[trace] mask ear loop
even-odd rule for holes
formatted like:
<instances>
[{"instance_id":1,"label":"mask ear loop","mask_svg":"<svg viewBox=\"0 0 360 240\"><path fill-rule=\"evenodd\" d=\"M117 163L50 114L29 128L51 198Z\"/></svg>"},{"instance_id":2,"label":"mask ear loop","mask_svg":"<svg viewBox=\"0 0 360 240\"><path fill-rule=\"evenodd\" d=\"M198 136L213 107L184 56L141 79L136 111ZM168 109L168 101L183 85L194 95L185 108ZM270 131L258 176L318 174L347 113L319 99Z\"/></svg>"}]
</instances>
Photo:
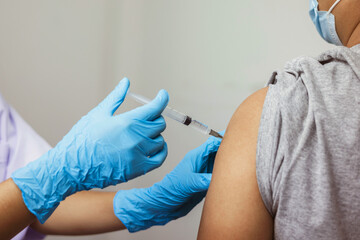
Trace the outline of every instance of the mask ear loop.
<instances>
[{"instance_id":1,"label":"mask ear loop","mask_svg":"<svg viewBox=\"0 0 360 240\"><path fill-rule=\"evenodd\" d=\"M332 11L341 0L337 0L332 6L329 10L328 13L328 14L332 12Z\"/></svg>"},{"instance_id":2,"label":"mask ear loop","mask_svg":"<svg viewBox=\"0 0 360 240\"><path fill-rule=\"evenodd\" d=\"M331 13L333 10L341 0L337 0L331 7L331 8L327 11L326 16L328 20Z\"/></svg>"}]
</instances>

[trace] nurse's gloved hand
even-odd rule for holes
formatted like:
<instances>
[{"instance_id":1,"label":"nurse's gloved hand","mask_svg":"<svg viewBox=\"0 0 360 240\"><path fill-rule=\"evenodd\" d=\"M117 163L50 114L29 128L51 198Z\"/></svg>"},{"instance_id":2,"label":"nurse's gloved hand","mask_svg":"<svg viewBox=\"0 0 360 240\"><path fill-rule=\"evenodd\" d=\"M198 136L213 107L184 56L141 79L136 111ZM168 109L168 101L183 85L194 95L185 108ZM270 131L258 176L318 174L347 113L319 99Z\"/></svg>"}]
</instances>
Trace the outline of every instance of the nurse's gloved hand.
<instances>
[{"instance_id":1,"label":"nurse's gloved hand","mask_svg":"<svg viewBox=\"0 0 360 240\"><path fill-rule=\"evenodd\" d=\"M146 229L155 225L164 225L170 221L184 216L194 208L205 196L211 180L213 165L216 153L222 140L211 136L207 142L194 150L190 151L172 172L165 176L163 180L155 184L149 188L140 189L122 190L118 192L114 198L114 213L119 219L125 225L129 232L134 232Z\"/></svg>"},{"instance_id":2,"label":"nurse's gloved hand","mask_svg":"<svg viewBox=\"0 0 360 240\"><path fill-rule=\"evenodd\" d=\"M22 192L23 199L29 210L38 218L41 223L45 222L62 200L75 192L95 188L101 188L127 181L160 166L167 156L167 146L160 133L164 131L166 124L161 114L168 102L168 94L163 89L152 102L128 112L113 117L114 113L124 100L129 86L129 80L123 79L113 91L96 107L80 120L62 140L51 150L37 160L13 173L12 178Z\"/></svg>"}]
</instances>

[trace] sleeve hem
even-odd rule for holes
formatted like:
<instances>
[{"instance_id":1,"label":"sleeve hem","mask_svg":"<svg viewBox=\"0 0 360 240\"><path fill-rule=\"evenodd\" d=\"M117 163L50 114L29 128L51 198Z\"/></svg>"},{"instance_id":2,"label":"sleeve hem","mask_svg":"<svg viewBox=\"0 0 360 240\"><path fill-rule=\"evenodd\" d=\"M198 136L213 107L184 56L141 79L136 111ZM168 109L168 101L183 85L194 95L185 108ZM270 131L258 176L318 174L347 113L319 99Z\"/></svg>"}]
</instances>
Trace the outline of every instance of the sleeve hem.
<instances>
[{"instance_id":1,"label":"sleeve hem","mask_svg":"<svg viewBox=\"0 0 360 240\"><path fill-rule=\"evenodd\" d=\"M277 105L277 100L278 98L274 96L274 90L272 85L274 81L276 74L274 74L270 80L267 85L269 86L267 94L264 103L258 133L257 145L256 156L256 174L259 191L265 206L271 216L274 217L272 206L273 205L271 177L272 155L273 157L272 148L268 145L272 146L272 137L273 127L272 123L273 119L274 111Z\"/></svg>"}]
</instances>

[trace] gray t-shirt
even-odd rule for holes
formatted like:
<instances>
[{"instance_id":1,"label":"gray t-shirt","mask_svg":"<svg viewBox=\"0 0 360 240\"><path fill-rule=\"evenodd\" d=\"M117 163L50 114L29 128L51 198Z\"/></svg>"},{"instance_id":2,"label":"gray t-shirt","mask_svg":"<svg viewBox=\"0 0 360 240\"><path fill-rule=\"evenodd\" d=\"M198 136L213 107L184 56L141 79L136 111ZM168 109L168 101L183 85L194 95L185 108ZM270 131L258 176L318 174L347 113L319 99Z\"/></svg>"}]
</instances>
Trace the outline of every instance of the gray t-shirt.
<instances>
[{"instance_id":1,"label":"gray t-shirt","mask_svg":"<svg viewBox=\"0 0 360 240\"><path fill-rule=\"evenodd\" d=\"M360 44L352 48L339 47L321 54L318 58L301 57L287 63L283 70L274 73L268 84L269 89L264 103L258 138L257 151L257 178L260 192L267 209L274 219L274 239L360 239Z\"/></svg>"}]
</instances>

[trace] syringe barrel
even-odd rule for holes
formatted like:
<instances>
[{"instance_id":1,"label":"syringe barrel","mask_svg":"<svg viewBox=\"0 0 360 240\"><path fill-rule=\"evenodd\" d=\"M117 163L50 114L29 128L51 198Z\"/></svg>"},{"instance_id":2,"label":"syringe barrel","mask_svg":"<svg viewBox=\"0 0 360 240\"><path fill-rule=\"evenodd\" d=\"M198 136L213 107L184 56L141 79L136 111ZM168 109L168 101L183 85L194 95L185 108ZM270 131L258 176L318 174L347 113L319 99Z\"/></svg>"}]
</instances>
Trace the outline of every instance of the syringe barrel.
<instances>
[{"instance_id":1,"label":"syringe barrel","mask_svg":"<svg viewBox=\"0 0 360 240\"><path fill-rule=\"evenodd\" d=\"M211 129L207 126L196 120L192 120L189 126L193 128L206 135L208 135L210 133Z\"/></svg>"},{"instance_id":2,"label":"syringe barrel","mask_svg":"<svg viewBox=\"0 0 360 240\"><path fill-rule=\"evenodd\" d=\"M187 116L187 115L169 107L166 107L164 111L163 110L163 115L189 126L202 133L206 135L210 134L211 130L208 126L202 123ZM133 93L129 91L127 95L131 97L138 102L142 104L146 104L150 102L151 100L145 97L138 94Z\"/></svg>"},{"instance_id":3,"label":"syringe barrel","mask_svg":"<svg viewBox=\"0 0 360 240\"><path fill-rule=\"evenodd\" d=\"M184 114L176 110L169 107L166 107L164 111L163 110L163 115L164 115L177 121L181 123L185 123L186 119L187 119L187 115Z\"/></svg>"}]
</instances>

